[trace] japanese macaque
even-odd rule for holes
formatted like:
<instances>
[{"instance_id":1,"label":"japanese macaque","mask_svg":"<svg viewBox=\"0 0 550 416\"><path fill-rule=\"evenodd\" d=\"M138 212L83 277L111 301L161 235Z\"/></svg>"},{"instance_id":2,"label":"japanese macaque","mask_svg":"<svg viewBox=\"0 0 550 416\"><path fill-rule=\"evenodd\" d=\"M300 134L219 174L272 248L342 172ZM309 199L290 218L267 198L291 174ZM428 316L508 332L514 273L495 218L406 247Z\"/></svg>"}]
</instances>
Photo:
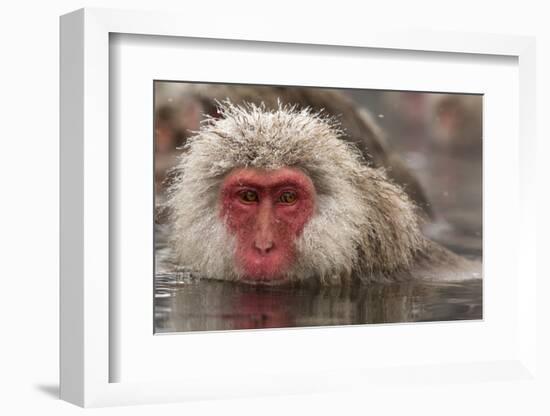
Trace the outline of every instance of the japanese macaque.
<instances>
[{"instance_id":1,"label":"japanese macaque","mask_svg":"<svg viewBox=\"0 0 550 416\"><path fill-rule=\"evenodd\" d=\"M364 159L374 167L383 167L390 178L402 186L404 190L420 209L422 214L430 217L434 217L432 208L420 183L401 158L390 146L381 130L368 111L361 107L343 92L333 89L294 87L235 85L218 84L178 84L180 99L176 100L159 94L158 100L161 108L165 106L173 109L174 129L179 136L187 137L189 130L199 130L202 114L207 114L213 117L218 117L217 101L229 100L236 105L247 103L263 104L269 110L277 109L280 103L294 105L302 108L309 107L314 112L323 111L323 113L337 118L342 129L346 132L340 138L351 143L361 152Z\"/></svg>"},{"instance_id":2,"label":"japanese macaque","mask_svg":"<svg viewBox=\"0 0 550 416\"><path fill-rule=\"evenodd\" d=\"M449 152L453 154L467 154L469 158L481 158L482 154L482 97L478 95L449 95L440 99L435 103L433 111L435 118L433 125L433 137L434 145L441 149Z\"/></svg>"},{"instance_id":3,"label":"japanese macaque","mask_svg":"<svg viewBox=\"0 0 550 416\"><path fill-rule=\"evenodd\" d=\"M274 284L316 281L325 284L340 284L358 279L364 282L396 281L413 277L440 278L440 266L445 266L446 278L473 277L474 270L470 263L424 237L421 233L418 214L414 204L403 190L386 176L384 170L370 166L357 146L344 138L344 133L336 120L311 110L282 105L275 109L253 104L236 105L226 102L219 105L217 117L209 119L187 143L175 171L166 201L171 223L171 241L175 263L203 277L258 284Z\"/></svg>"}]
</instances>

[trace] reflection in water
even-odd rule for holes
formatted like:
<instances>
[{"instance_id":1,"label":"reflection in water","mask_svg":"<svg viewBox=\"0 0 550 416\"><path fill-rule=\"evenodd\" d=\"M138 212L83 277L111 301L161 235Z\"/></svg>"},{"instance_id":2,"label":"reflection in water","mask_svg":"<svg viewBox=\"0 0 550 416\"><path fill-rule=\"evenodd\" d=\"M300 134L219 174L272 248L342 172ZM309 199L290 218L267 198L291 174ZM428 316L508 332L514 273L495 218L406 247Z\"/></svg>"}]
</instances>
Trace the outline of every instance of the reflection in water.
<instances>
[{"instance_id":1,"label":"reflection in water","mask_svg":"<svg viewBox=\"0 0 550 416\"><path fill-rule=\"evenodd\" d=\"M330 325L480 319L482 318L481 299L481 280L472 280L456 283L412 282L391 284L361 285L338 287L256 287L242 284L185 277L174 280L174 275L159 275L157 279L155 319L157 332L166 332L295 327Z\"/></svg>"}]
</instances>

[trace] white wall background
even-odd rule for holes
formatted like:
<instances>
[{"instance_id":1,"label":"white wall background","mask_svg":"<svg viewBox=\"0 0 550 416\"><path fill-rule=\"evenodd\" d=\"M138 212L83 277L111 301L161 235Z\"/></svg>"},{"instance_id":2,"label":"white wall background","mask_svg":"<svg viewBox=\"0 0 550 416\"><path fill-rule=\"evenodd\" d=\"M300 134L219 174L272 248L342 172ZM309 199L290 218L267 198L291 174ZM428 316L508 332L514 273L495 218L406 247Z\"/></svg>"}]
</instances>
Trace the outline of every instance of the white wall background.
<instances>
[{"instance_id":1,"label":"white wall background","mask_svg":"<svg viewBox=\"0 0 550 416\"><path fill-rule=\"evenodd\" d=\"M281 31L288 25L301 25L305 31L312 20L327 22L327 31L338 29L334 22L359 26L386 23L391 26L429 28L444 30L537 35L538 70L538 186L547 194L549 189L546 156L549 152L550 130L546 122L550 109L550 16L543 1L493 1L465 0L450 2L418 0L414 1L385 0L372 3L342 0L330 2L283 1L259 2L199 0L186 2L165 0L53 1L20 0L3 3L0 13L1 48L0 77L0 111L1 129L0 172L2 195L0 206L1 264L2 288L0 306L1 327L0 358L0 413L5 415L20 414L76 414L83 410L57 400L58 378L58 79L59 60L58 19L60 15L81 7L104 7L188 11L190 19L206 19L213 13L229 16L244 12L252 18L281 21ZM548 414L550 406L546 398L550 385L545 386L546 392L504 383L496 383L482 388L466 385L420 387L397 392L389 388L384 395L355 397L342 393L329 395L284 397L91 410L100 414L149 414L156 411L165 414L253 414L272 415L305 413L338 414L355 412L379 414L529 414ZM549 351L549 305L541 304L540 334L545 351ZM550 209L547 196L539 198L539 218ZM541 351L545 374L549 376L548 353ZM539 250L542 258L549 246L541 247L549 240L540 236ZM549 267L540 262L541 274L550 277ZM549 231L547 220L539 219L539 229ZM550 290L550 284L544 283L538 291Z\"/></svg>"}]
</instances>

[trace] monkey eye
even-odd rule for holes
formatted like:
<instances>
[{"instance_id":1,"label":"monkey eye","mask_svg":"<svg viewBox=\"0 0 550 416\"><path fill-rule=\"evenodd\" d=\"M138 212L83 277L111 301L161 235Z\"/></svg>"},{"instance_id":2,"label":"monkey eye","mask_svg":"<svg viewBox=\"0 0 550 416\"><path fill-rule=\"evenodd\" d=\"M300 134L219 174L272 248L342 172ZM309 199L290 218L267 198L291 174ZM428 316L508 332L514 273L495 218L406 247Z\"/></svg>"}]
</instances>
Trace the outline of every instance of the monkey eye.
<instances>
[{"instance_id":1,"label":"monkey eye","mask_svg":"<svg viewBox=\"0 0 550 416\"><path fill-rule=\"evenodd\" d=\"M281 194L278 201L284 204L293 204L296 202L297 198L296 192L290 191L286 191Z\"/></svg>"},{"instance_id":2,"label":"monkey eye","mask_svg":"<svg viewBox=\"0 0 550 416\"><path fill-rule=\"evenodd\" d=\"M258 202L258 195L255 191L249 190L245 190L241 192L240 191L239 196L241 202L249 204L253 203Z\"/></svg>"}]
</instances>

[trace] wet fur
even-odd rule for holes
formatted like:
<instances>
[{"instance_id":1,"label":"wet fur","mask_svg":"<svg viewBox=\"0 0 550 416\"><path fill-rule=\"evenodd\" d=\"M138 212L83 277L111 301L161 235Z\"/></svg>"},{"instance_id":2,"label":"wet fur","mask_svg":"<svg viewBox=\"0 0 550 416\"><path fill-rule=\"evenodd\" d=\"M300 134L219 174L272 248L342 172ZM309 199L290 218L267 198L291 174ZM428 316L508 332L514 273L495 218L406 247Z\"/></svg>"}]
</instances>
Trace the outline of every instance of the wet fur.
<instances>
[{"instance_id":1,"label":"wet fur","mask_svg":"<svg viewBox=\"0 0 550 416\"><path fill-rule=\"evenodd\" d=\"M227 280L240 280L241 276L234 266L235 241L219 218L219 190L223 178L236 167L249 167L269 170L287 166L300 169L312 179L317 192L316 212L296 242L297 261L287 275L286 281L293 282L315 279L322 283L342 283L356 278L368 282L410 278L415 270L422 269L428 277L430 270L443 263L460 269L464 260L425 238L421 233L416 207L401 188L388 179L383 169L370 167L360 151L351 143L341 139L344 133L333 119L307 109L283 106L271 110L252 104L236 105L226 102L219 107L220 119L208 119L188 142L175 170L173 182L168 191L167 205L172 225L171 241L176 263L192 270L202 277Z\"/></svg>"},{"instance_id":2,"label":"wet fur","mask_svg":"<svg viewBox=\"0 0 550 416\"><path fill-rule=\"evenodd\" d=\"M427 197L420 183L401 158L391 147L387 141L385 135L369 112L365 109L357 106L355 102L344 93L337 90L318 88L234 85L214 84L186 84L184 99L194 99L200 101L206 113L217 114L217 107L216 100L229 99L233 104L240 105L247 103L263 104L269 110L275 110L279 108L279 103L296 105L303 108L310 107L313 112L322 110L326 114L336 117L345 132L341 139L351 143L360 151L363 157L371 166L385 168L388 177L398 183L419 208L420 213L430 218L434 218L434 213Z\"/></svg>"}]
</instances>

